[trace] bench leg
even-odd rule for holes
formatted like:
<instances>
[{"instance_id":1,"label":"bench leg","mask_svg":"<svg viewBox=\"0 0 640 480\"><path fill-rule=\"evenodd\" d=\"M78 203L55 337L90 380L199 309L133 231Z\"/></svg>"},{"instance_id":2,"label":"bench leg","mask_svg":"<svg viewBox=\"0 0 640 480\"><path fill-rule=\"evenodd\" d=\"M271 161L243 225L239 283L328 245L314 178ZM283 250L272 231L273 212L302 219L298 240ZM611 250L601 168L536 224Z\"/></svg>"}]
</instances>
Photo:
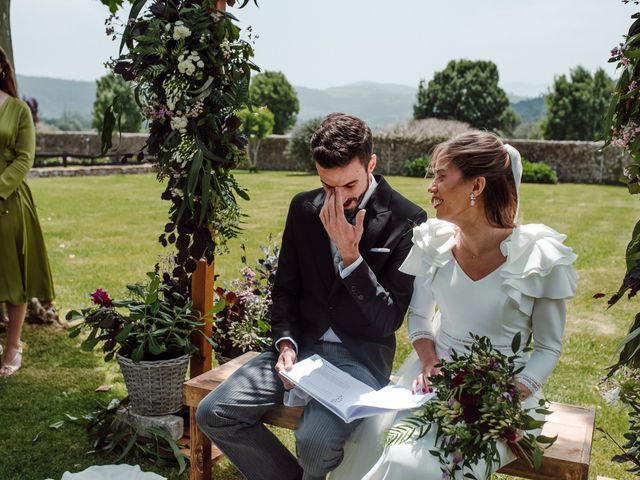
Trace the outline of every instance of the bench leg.
<instances>
[{"instance_id":1,"label":"bench leg","mask_svg":"<svg viewBox=\"0 0 640 480\"><path fill-rule=\"evenodd\" d=\"M196 420L196 407L189 407L190 421L190 450L191 454L190 463L190 480L211 480L212 474L212 469L211 452L212 446L208 437L202 433L198 427Z\"/></svg>"}]
</instances>

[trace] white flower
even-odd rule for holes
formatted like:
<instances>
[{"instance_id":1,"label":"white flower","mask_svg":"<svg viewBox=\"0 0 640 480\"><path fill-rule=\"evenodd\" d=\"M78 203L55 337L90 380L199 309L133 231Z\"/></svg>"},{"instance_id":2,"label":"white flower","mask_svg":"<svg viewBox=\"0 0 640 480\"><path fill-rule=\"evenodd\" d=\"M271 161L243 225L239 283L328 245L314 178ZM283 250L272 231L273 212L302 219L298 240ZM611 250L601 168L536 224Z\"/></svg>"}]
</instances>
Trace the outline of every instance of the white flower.
<instances>
[{"instance_id":1,"label":"white flower","mask_svg":"<svg viewBox=\"0 0 640 480\"><path fill-rule=\"evenodd\" d=\"M189 59L179 62L178 66L178 70L182 73L183 73L189 76L193 75L193 73L195 73L196 68L194 64L192 63L190 59Z\"/></svg>"},{"instance_id":2,"label":"white flower","mask_svg":"<svg viewBox=\"0 0 640 480\"><path fill-rule=\"evenodd\" d=\"M197 63L197 67L199 68L203 68L204 66L204 62L201 60L200 59Z\"/></svg>"},{"instance_id":3,"label":"white flower","mask_svg":"<svg viewBox=\"0 0 640 480\"><path fill-rule=\"evenodd\" d=\"M171 118L171 125L172 129L180 131L181 133L185 133L186 132L186 128L188 124L188 120L186 117L180 116L175 116Z\"/></svg>"},{"instance_id":4,"label":"white flower","mask_svg":"<svg viewBox=\"0 0 640 480\"><path fill-rule=\"evenodd\" d=\"M171 24L169 23L167 23L164 28L165 28L165 31L169 32L171 28Z\"/></svg>"},{"instance_id":5,"label":"white flower","mask_svg":"<svg viewBox=\"0 0 640 480\"><path fill-rule=\"evenodd\" d=\"M191 30L187 27L182 25L178 25L178 22L176 22L176 26L174 27L173 34L173 39L177 41L188 37L191 35Z\"/></svg>"}]
</instances>

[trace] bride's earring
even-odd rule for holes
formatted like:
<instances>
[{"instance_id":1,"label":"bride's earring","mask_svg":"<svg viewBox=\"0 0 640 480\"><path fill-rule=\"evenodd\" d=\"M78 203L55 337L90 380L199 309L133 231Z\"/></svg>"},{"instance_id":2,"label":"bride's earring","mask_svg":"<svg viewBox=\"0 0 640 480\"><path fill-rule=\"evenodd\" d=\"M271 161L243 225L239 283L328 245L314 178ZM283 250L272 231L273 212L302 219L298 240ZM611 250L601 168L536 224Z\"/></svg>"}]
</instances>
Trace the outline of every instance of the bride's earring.
<instances>
[{"instance_id":1,"label":"bride's earring","mask_svg":"<svg viewBox=\"0 0 640 480\"><path fill-rule=\"evenodd\" d=\"M472 192L470 195L470 204L472 207L475 206L476 200L475 194Z\"/></svg>"}]
</instances>

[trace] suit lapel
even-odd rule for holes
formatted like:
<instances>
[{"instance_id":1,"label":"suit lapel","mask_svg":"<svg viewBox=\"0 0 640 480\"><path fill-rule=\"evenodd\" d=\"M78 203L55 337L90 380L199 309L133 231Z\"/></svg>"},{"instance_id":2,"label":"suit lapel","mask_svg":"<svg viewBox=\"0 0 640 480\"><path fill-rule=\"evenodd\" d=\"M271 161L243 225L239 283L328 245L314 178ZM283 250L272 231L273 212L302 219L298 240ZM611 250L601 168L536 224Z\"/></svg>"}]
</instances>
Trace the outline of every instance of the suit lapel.
<instances>
[{"instance_id":1,"label":"suit lapel","mask_svg":"<svg viewBox=\"0 0 640 480\"><path fill-rule=\"evenodd\" d=\"M391 219L391 212L389 209L390 196L391 190L387 182L381 176L378 180L378 185L374 193L365 208L367 211L365 218L363 236L360 243L360 251L363 258L368 261L370 256L370 249L374 247L382 247L385 239L380 239L380 236Z\"/></svg>"},{"instance_id":2,"label":"suit lapel","mask_svg":"<svg viewBox=\"0 0 640 480\"><path fill-rule=\"evenodd\" d=\"M331 288L335 278L335 272L334 270L329 238L319 217L319 214L323 204L325 195L324 190L321 189L317 196L310 202L305 205L310 214L309 220L306 228L308 236L308 245L317 267L319 275L327 289Z\"/></svg>"}]
</instances>

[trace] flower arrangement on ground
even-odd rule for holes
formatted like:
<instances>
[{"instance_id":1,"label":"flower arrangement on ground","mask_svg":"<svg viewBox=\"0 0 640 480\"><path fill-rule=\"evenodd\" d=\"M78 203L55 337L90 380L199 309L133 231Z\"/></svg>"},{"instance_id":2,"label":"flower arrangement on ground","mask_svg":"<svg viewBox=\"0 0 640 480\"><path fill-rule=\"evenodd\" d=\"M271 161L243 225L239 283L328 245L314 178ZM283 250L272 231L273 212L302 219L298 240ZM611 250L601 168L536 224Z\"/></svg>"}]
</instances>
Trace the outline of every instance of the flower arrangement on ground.
<instances>
[{"instance_id":1,"label":"flower arrangement on ground","mask_svg":"<svg viewBox=\"0 0 640 480\"><path fill-rule=\"evenodd\" d=\"M517 456L523 458L534 468L539 468L542 457L542 445L550 446L556 439L535 434L545 423L531 416L532 410L539 414L549 414L546 402L541 400L537 409L524 409L516 387L516 375L524 368L514 366L520 347L520 334L516 335L512 344L513 356L507 356L494 348L488 338L470 334L473 341L464 353L452 351L449 359L443 359L436 367L440 373L429 378L437 395L428 402L416 413L406 418L387 432L386 444L402 443L415 436L420 439L433 428L437 429L437 449L430 452L439 458L444 478L449 478L482 460L486 462L488 476L492 465L499 464L498 442L505 442ZM472 473L468 472L464 475L474 477Z\"/></svg>"},{"instance_id":2,"label":"flower arrangement on ground","mask_svg":"<svg viewBox=\"0 0 640 480\"><path fill-rule=\"evenodd\" d=\"M270 235L268 246L260 246L264 256L258 259L254 267L249 266L247 262L245 245L241 245L243 266L240 271L240 277L229 281L224 288L220 287L216 288L217 310L212 339L218 346L216 351L219 355L229 358L233 358L247 351L263 351L271 345L271 326L269 320L269 312L272 300L271 293L278 263L279 247Z\"/></svg>"}]
</instances>

